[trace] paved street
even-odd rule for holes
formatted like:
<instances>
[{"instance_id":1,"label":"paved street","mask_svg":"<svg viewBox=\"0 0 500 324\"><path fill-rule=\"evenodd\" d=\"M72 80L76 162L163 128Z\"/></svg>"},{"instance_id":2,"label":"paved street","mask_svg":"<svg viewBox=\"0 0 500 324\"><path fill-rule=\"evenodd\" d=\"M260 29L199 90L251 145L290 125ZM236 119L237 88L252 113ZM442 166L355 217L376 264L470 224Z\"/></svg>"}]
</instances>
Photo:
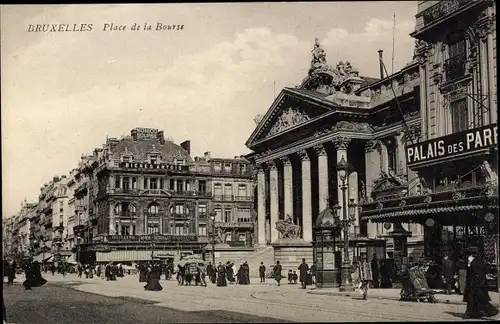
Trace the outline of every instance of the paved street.
<instances>
[{"instance_id":1,"label":"paved street","mask_svg":"<svg viewBox=\"0 0 500 324\"><path fill-rule=\"evenodd\" d=\"M464 304L435 304L407 302L378 298L372 298L366 301L343 296L329 296L309 294L294 285L284 285L280 287L255 283L248 286L231 286L218 288L211 284L207 287L185 286L180 288L175 281L162 281L164 290L160 292L145 291L136 276L128 276L112 283L99 279L80 279L72 275L66 277L43 274L50 284L29 292L22 291L19 285L5 289L7 307L12 313L11 322L26 323L30 322L28 318L23 317L23 310L34 308L43 313L47 309L54 309L62 313L62 309L67 309L65 315L58 315L60 321L50 318L52 323L60 323L81 316L98 320L103 318L112 318L113 322L100 320L104 323L212 322L253 322L280 321L451 321L461 320L465 309ZM48 315L40 314L38 318L46 319ZM57 296L52 303L50 296ZM81 291L72 293L70 289ZM96 294L101 296L89 295L84 293ZM43 298L34 298L38 294Z\"/></svg>"},{"instance_id":2,"label":"paved street","mask_svg":"<svg viewBox=\"0 0 500 324\"><path fill-rule=\"evenodd\" d=\"M154 302L131 298L114 298L74 290L71 286L66 286L50 283L40 288L35 288L31 291L25 291L19 283L14 286L4 285L4 296L8 317L8 323L66 324L73 323L77 324L100 323L134 324L139 323L149 324L156 323L270 323L278 321L275 319L218 310L210 310L198 312L189 312L158 306L154 306Z\"/></svg>"}]
</instances>

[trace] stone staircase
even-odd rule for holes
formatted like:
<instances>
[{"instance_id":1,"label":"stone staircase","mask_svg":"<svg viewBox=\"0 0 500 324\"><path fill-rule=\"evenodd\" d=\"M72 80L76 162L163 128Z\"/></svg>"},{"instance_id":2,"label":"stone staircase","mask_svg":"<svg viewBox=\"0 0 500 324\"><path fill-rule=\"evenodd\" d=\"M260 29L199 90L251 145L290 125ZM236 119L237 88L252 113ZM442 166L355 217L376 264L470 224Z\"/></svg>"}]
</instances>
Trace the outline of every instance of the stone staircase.
<instances>
[{"instance_id":1,"label":"stone staircase","mask_svg":"<svg viewBox=\"0 0 500 324\"><path fill-rule=\"evenodd\" d=\"M259 266L262 261L266 267L266 272L273 268L274 262L274 252L273 247L269 246L265 246L267 247L259 248L254 252L234 262L237 267L246 261L248 263L250 270L250 277L259 277Z\"/></svg>"}]
</instances>

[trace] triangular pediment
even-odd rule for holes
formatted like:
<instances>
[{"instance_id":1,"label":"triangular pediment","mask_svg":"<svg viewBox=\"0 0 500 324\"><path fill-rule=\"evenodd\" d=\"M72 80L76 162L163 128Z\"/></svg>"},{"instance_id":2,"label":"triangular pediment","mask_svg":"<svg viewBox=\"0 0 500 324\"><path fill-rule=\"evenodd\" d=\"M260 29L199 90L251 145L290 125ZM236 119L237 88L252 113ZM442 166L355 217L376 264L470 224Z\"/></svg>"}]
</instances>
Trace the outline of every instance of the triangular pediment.
<instances>
[{"instance_id":1,"label":"triangular pediment","mask_svg":"<svg viewBox=\"0 0 500 324\"><path fill-rule=\"evenodd\" d=\"M270 138L297 128L310 122L326 114L331 112L334 107L328 107L329 103L323 101L325 96L318 93L304 94L285 88L275 100L269 109L259 122L256 128L245 145L249 147L265 139Z\"/></svg>"},{"instance_id":2,"label":"triangular pediment","mask_svg":"<svg viewBox=\"0 0 500 324\"><path fill-rule=\"evenodd\" d=\"M381 172L380 177L376 180L374 182L373 192L384 191L399 188L406 185L406 182L398 177L392 174L392 171L388 174L384 172Z\"/></svg>"}]
</instances>

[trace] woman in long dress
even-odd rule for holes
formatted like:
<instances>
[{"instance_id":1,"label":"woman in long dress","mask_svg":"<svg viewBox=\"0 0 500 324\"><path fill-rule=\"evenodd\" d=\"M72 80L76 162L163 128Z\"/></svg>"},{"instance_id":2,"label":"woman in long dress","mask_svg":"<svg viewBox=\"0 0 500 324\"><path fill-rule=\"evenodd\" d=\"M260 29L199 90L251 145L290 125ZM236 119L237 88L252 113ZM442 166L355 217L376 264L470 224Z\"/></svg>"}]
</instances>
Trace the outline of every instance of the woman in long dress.
<instances>
[{"instance_id":1,"label":"woman in long dress","mask_svg":"<svg viewBox=\"0 0 500 324\"><path fill-rule=\"evenodd\" d=\"M151 269L147 284L144 286L145 290L152 291L160 291L163 289L160 283L161 272L161 268L157 265L154 265Z\"/></svg>"},{"instance_id":2,"label":"woman in long dress","mask_svg":"<svg viewBox=\"0 0 500 324\"><path fill-rule=\"evenodd\" d=\"M217 285L218 287L222 287L227 286L226 275L226 270L225 266L220 263L219 264L217 268Z\"/></svg>"},{"instance_id":3,"label":"woman in long dress","mask_svg":"<svg viewBox=\"0 0 500 324\"><path fill-rule=\"evenodd\" d=\"M141 264L140 266L139 264L139 282L146 282L147 280L147 266L146 268L145 264Z\"/></svg>"},{"instance_id":4,"label":"woman in long dress","mask_svg":"<svg viewBox=\"0 0 500 324\"><path fill-rule=\"evenodd\" d=\"M467 303L465 317L476 318L480 318L484 316L488 317L497 315L499 312L490 302L491 300L486 285L486 264L480 255L476 253L473 253L473 259L467 271L467 283L466 290L464 294L464 299Z\"/></svg>"}]
</instances>

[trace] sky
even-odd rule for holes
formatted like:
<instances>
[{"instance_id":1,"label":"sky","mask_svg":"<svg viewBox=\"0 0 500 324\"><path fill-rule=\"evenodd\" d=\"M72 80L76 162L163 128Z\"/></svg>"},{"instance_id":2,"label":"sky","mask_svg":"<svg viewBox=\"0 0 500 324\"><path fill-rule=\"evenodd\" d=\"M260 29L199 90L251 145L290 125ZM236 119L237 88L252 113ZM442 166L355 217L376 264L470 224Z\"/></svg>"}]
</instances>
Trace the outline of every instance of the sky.
<instances>
[{"instance_id":1,"label":"sky","mask_svg":"<svg viewBox=\"0 0 500 324\"><path fill-rule=\"evenodd\" d=\"M265 113L283 87L293 87L301 83L309 67L314 38L318 38L327 55L328 64L334 65L339 61L349 61L364 76L379 77L378 49L384 50L384 61L390 73L391 67L394 15L396 19L394 72L412 60L414 41L408 34L414 29L417 3L413 1L353 2L321 3L257 3L110 5L1 5L1 84L2 194L3 218L19 211L21 201L36 202L41 186L57 175L68 174L77 164L82 154L88 154L105 143L106 137L123 137L136 127L158 128L177 143L191 139L192 156L200 156L208 150L213 157L232 157L248 153L245 143L255 128L254 116ZM30 24L92 24L92 30L87 32L29 32ZM158 23L165 25L184 25L182 30L155 30ZM104 25L112 23L116 26L126 25L126 30L104 31ZM141 30L130 30L134 22L141 26ZM151 25L153 30L142 30L145 24Z\"/></svg>"}]
</instances>

